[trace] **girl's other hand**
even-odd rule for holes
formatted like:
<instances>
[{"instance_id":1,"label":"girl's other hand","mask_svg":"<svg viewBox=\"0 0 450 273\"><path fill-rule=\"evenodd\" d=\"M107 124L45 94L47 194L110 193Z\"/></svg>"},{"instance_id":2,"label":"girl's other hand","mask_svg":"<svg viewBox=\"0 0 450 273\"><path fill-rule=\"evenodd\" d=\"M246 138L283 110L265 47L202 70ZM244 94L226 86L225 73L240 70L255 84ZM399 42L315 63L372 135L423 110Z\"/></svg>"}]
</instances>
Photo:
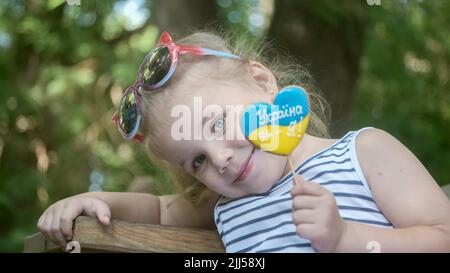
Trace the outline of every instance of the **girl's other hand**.
<instances>
[{"instance_id":1,"label":"girl's other hand","mask_svg":"<svg viewBox=\"0 0 450 273\"><path fill-rule=\"evenodd\" d=\"M311 246L319 252L333 252L338 245L344 231L346 223L340 216L334 196L331 192L317 183L306 181L300 176L296 175L297 181L291 191L292 199L293 221L296 226L296 231L299 236L311 241Z\"/></svg>"},{"instance_id":2,"label":"girl's other hand","mask_svg":"<svg viewBox=\"0 0 450 273\"><path fill-rule=\"evenodd\" d=\"M110 209L106 203L96 198L80 196L74 196L59 201L49 207L41 216L37 225L38 229L53 242L61 247L65 248L66 243L72 239L72 235L73 222L76 217L80 215L86 215L94 217L97 217L100 223L109 226L111 215Z\"/></svg>"}]
</instances>

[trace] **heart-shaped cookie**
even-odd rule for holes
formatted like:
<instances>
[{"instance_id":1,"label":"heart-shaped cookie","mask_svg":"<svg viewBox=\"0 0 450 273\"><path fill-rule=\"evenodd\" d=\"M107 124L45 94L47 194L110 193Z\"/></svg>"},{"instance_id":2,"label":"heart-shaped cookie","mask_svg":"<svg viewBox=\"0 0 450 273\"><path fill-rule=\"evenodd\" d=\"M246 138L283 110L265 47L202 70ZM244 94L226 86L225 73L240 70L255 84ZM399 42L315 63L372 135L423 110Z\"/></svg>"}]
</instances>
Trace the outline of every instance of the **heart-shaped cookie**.
<instances>
[{"instance_id":1,"label":"heart-shaped cookie","mask_svg":"<svg viewBox=\"0 0 450 273\"><path fill-rule=\"evenodd\" d=\"M304 89L298 86L289 86L282 89L275 98L273 105L263 102L255 103L246 107L241 118L241 128L245 137L256 146L263 150L277 154L287 155L291 153L303 137L308 125L310 114L308 94Z\"/></svg>"}]
</instances>

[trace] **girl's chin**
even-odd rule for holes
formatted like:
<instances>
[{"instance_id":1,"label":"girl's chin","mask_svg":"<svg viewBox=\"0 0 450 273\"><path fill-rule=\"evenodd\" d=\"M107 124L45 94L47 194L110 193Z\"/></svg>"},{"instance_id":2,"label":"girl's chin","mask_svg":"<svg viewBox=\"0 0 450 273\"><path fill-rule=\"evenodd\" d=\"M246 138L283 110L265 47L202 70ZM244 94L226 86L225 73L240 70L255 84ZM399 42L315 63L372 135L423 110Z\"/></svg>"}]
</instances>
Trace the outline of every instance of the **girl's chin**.
<instances>
[{"instance_id":1,"label":"girl's chin","mask_svg":"<svg viewBox=\"0 0 450 273\"><path fill-rule=\"evenodd\" d=\"M260 181L259 187L256 189L254 194L262 194L267 192L271 189L274 184L274 181L273 183L270 181Z\"/></svg>"}]
</instances>

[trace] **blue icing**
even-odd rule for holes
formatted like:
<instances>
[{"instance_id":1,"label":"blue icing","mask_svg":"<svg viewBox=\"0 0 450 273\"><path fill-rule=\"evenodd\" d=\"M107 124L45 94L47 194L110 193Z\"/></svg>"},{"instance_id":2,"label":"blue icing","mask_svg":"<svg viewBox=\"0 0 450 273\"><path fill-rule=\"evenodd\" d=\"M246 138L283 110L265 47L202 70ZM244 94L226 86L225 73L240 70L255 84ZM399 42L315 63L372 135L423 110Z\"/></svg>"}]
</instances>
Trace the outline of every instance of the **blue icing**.
<instances>
[{"instance_id":1,"label":"blue icing","mask_svg":"<svg viewBox=\"0 0 450 273\"><path fill-rule=\"evenodd\" d=\"M309 114L309 105L307 92L300 88L295 86L291 86L281 90L275 99L273 105L264 102L260 102L249 105L244 111L241 121L241 126L244 136L247 137L255 130L264 126L270 125L289 126L290 123L294 121L298 122L300 121Z\"/></svg>"}]
</instances>

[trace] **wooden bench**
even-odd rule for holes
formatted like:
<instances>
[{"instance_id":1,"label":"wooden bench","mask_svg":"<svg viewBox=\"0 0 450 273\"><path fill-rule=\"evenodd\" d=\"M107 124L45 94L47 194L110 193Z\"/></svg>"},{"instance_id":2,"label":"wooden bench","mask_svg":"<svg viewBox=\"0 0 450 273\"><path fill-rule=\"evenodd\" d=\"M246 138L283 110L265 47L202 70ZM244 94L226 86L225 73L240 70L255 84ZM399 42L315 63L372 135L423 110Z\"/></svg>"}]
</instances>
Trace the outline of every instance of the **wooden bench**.
<instances>
[{"instance_id":1,"label":"wooden bench","mask_svg":"<svg viewBox=\"0 0 450 273\"><path fill-rule=\"evenodd\" d=\"M73 247L73 252L157 252L210 253L214 253L225 252L222 242L216 231L211 230L193 229L155 225L135 223L113 220L110 225L106 227L101 225L95 218L80 216L75 221L73 239L68 245ZM62 249L54 244L39 232L26 238L24 244L24 252L30 253L47 252L62 252Z\"/></svg>"}]
</instances>

